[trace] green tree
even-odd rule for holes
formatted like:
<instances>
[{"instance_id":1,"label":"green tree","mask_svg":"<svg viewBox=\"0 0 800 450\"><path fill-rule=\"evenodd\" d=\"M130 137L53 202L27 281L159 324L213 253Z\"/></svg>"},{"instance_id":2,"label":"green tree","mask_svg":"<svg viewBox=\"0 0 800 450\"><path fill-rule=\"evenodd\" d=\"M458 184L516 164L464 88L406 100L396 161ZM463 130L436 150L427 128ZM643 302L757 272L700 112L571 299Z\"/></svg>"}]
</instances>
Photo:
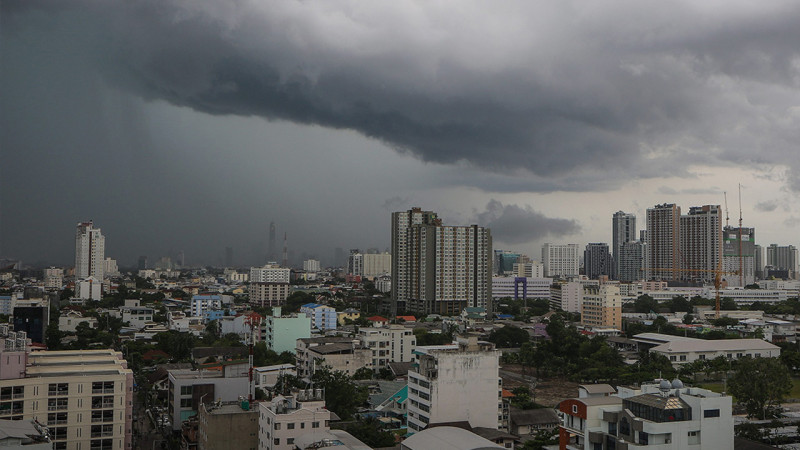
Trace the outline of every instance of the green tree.
<instances>
[{"instance_id":1,"label":"green tree","mask_svg":"<svg viewBox=\"0 0 800 450\"><path fill-rule=\"evenodd\" d=\"M375 418L370 417L365 419L358 420L346 426L345 430L371 448L382 448L395 446L396 442L395 435L388 431L383 430L381 423Z\"/></svg>"},{"instance_id":2,"label":"green tree","mask_svg":"<svg viewBox=\"0 0 800 450\"><path fill-rule=\"evenodd\" d=\"M353 380L369 380L373 378L374 372L373 370L367 367L360 367L353 375Z\"/></svg>"},{"instance_id":3,"label":"green tree","mask_svg":"<svg viewBox=\"0 0 800 450\"><path fill-rule=\"evenodd\" d=\"M634 308L635 312L640 313L645 313L656 312L658 308L658 302L647 294L639 296L634 303Z\"/></svg>"},{"instance_id":4,"label":"green tree","mask_svg":"<svg viewBox=\"0 0 800 450\"><path fill-rule=\"evenodd\" d=\"M720 310L738 310L738 306L734 300L732 298L728 297L723 297L720 301Z\"/></svg>"},{"instance_id":5,"label":"green tree","mask_svg":"<svg viewBox=\"0 0 800 450\"><path fill-rule=\"evenodd\" d=\"M749 417L756 417L763 420L774 415L783 398L791 391L792 381L789 371L778 358L752 358L746 357L738 360L736 369L728 384L730 393L737 398L738 403L743 405Z\"/></svg>"},{"instance_id":6,"label":"green tree","mask_svg":"<svg viewBox=\"0 0 800 450\"><path fill-rule=\"evenodd\" d=\"M328 367L324 367L316 369L311 379L314 386L324 389L326 408L332 411L345 420L352 418L358 408L364 405L368 398L368 393L367 388L357 385L345 372L339 371L333 371Z\"/></svg>"},{"instance_id":7,"label":"green tree","mask_svg":"<svg viewBox=\"0 0 800 450\"><path fill-rule=\"evenodd\" d=\"M491 332L488 338L488 341L494 343L499 348L516 348L521 347L521 345L529 341L529 335L527 331L517 327L508 325L501 328L495 329Z\"/></svg>"},{"instance_id":8,"label":"green tree","mask_svg":"<svg viewBox=\"0 0 800 450\"><path fill-rule=\"evenodd\" d=\"M684 324L691 325L694 321L694 319L692 315L690 314L685 314L682 321Z\"/></svg>"}]
</instances>

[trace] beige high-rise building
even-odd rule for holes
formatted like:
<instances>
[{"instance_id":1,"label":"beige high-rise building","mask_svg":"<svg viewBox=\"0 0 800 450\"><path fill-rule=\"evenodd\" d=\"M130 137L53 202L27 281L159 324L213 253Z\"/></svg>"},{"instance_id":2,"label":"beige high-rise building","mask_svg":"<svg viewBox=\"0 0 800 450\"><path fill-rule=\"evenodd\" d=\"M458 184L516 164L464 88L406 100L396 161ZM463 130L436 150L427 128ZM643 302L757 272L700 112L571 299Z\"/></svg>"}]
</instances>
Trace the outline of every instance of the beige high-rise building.
<instances>
[{"instance_id":1,"label":"beige high-rise building","mask_svg":"<svg viewBox=\"0 0 800 450\"><path fill-rule=\"evenodd\" d=\"M28 352L24 349L8 347L4 345L0 350L1 367L0 374L0 419L37 420L48 427L55 449L76 450L100 449L105 450L130 450L132 446L133 375L121 353L109 350L51 351Z\"/></svg>"},{"instance_id":2,"label":"beige high-rise building","mask_svg":"<svg viewBox=\"0 0 800 450\"><path fill-rule=\"evenodd\" d=\"M720 205L705 205L698 207L691 207L688 214L680 217L680 260L683 271L680 278L685 280L706 281L714 280L715 276L714 271L721 269L722 253L722 221Z\"/></svg>"},{"instance_id":3,"label":"beige high-rise building","mask_svg":"<svg viewBox=\"0 0 800 450\"><path fill-rule=\"evenodd\" d=\"M611 284L604 284L597 286L587 285L583 287L583 293L581 301L581 325L602 328L614 328L620 330L622 329L622 299L620 293L619 286Z\"/></svg>"},{"instance_id":4,"label":"beige high-rise building","mask_svg":"<svg viewBox=\"0 0 800 450\"><path fill-rule=\"evenodd\" d=\"M363 255L363 276L369 279L373 279L373 278L391 273L392 255L388 253L379 253L373 254L367 253Z\"/></svg>"}]
</instances>

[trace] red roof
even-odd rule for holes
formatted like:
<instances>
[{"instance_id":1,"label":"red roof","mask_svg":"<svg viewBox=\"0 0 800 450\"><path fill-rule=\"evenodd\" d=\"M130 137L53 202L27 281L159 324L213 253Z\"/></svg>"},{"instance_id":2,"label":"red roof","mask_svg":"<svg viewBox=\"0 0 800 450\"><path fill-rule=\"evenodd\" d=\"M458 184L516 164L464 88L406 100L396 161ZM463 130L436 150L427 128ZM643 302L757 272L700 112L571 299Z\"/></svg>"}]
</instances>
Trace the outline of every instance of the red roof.
<instances>
[{"instance_id":1,"label":"red roof","mask_svg":"<svg viewBox=\"0 0 800 450\"><path fill-rule=\"evenodd\" d=\"M401 319L407 322L415 322L416 320L415 316L411 316L410 315L406 316L398 316L395 318L400 319Z\"/></svg>"},{"instance_id":2,"label":"red roof","mask_svg":"<svg viewBox=\"0 0 800 450\"><path fill-rule=\"evenodd\" d=\"M508 398L515 397L515 395L510 391L506 389L502 389L502 398Z\"/></svg>"},{"instance_id":3,"label":"red roof","mask_svg":"<svg viewBox=\"0 0 800 450\"><path fill-rule=\"evenodd\" d=\"M380 316L373 316L369 318L366 320L373 322L388 322L388 319L385 318Z\"/></svg>"}]
</instances>

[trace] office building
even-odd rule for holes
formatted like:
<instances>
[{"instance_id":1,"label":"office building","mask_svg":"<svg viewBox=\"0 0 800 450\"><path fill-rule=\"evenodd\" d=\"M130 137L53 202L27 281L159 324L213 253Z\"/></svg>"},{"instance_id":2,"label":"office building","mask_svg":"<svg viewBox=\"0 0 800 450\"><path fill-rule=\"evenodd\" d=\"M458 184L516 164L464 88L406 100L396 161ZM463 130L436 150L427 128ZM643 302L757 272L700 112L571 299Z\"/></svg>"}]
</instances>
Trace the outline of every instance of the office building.
<instances>
[{"instance_id":1,"label":"office building","mask_svg":"<svg viewBox=\"0 0 800 450\"><path fill-rule=\"evenodd\" d=\"M519 264L521 255L519 253L503 250L494 250L494 254L493 271L495 275L504 275L511 274L514 269L515 264Z\"/></svg>"},{"instance_id":2,"label":"office building","mask_svg":"<svg viewBox=\"0 0 800 450\"><path fill-rule=\"evenodd\" d=\"M46 332L49 322L49 303L46 299L39 302L35 302L31 303L27 302L17 301L13 309L12 323L16 332L24 331L33 343L45 343Z\"/></svg>"},{"instance_id":3,"label":"office building","mask_svg":"<svg viewBox=\"0 0 800 450\"><path fill-rule=\"evenodd\" d=\"M729 287L743 287L755 283L756 257L755 232L754 228L725 227L723 231L723 260L722 271L729 272L721 276L726 280Z\"/></svg>"},{"instance_id":4,"label":"office building","mask_svg":"<svg viewBox=\"0 0 800 450\"><path fill-rule=\"evenodd\" d=\"M666 280L681 280L680 241L680 224L681 208L674 204L661 204L647 209L646 216L647 229L646 234L646 253L645 269L647 273L647 279Z\"/></svg>"},{"instance_id":5,"label":"office building","mask_svg":"<svg viewBox=\"0 0 800 450\"><path fill-rule=\"evenodd\" d=\"M99 228L94 228L92 221L78 223L76 231L75 278L82 278L93 277L98 280L102 281L104 277L104 263L105 255L104 251L105 239Z\"/></svg>"},{"instance_id":6,"label":"office building","mask_svg":"<svg viewBox=\"0 0 800 450\"><path fill-rule=\"evenodd\" d=\"M607 243L589 243L586 247L584 253L584 272L587 277L591 279L597 279L603 276L611 276L611 256Z\"/></svg>"},{"instance_id":7,"label":"office building","mask_svg":"<svg viewBox=\"0 0 800 450\"><path fill-rule=\"evenodd\" d=\"M35 420L48 427L53 448L70 450L99 449L107 450L132 449L133 374L121 354L112 350L44 351L29 352L23 347L10 347L5 343L0 349L0 358L3 362L0 369L0 419L10 419L22 421Z\"/></svg>"},{"instance_id":8,"label":"office building","mask_svg":"<svg viewBox=\"0 0 800 450\"><path fill-rule=\"evenodd\" d=\"M623 259L622 252L622 247L625 243L637 240L636 221L636 217L634 214L626 213L622 211L617 211L612 218L612 246L611 251L613 252L612 275L612 279L620 279L621 267Z\"/></svg>"},{"instance_id":9,"label":"office building","mask_svg":"<svg viewBox=\"0 0 800 450\"><path fill-rule=\"evenodd\" d=\"M710 450L726 450L734 448L734 433L731 397L700 388L685 387L680 380L661 380L656 383L644 384L640 387L619 387L619 393L587 395L562 401L559 406L562 423L559 430L560 449L655 448L669 450L697 449ZM594 385L584 387L584 392L593 392Z\"/></svg>"},{"instance_id":10,"label":"office building","mask_svg":"<svg viewBox=\"0 0 800 450\"><path fill-rule=\"evenodd\" d=\"M583 291L581 303L581 325L594 328L610 328L622 330L622 299L620 293L619 286L611 284L604 284L597 286L588 285L583 287Z\"/></svg>"},{"instance_id":11,"label":"office building","mask_svg":"<svg viewBox=\"0 0 800 450\"><path fill-rule=\"evenodd\" d=\"M554 278L567 278L579 276L580 262L579 248L578 244L559 244L545 243L542 248L542 263L544 267L544 276Z\"/></svg>"},{"instance_id":12,"label":"office building","mask_svg":"<svg viewBox=\"0 0 800 450\"><path fill-rule=\"evenodd\" d=\"M715 277L715 271L721 269L722 255L722 224L721 209L719 205L705 205L700 207L691 207L688 214L680 217L680 256L683 272L681 278L686 280L703 281L713 281Z\"/></svg>"},{"instance_id":13,"label":"office building","mask_svg":"<svg viewBox=\"0 0 800 450\"><path fill-rule=\"evenodd\" d=\"M458 344L449 345L417 347L415 353L415 363L408 373L408 428L416 433L430 425L458 422L468 422L471 427L483 427L497 429L503 420L502 382L499 376L499 353L486 343L479 343L475 337L467 339L459 338Z\"/></svg>"},{"instance_id":14,"label":"office building","mask_svg":"<svg viewBox=\"0 0 800 450\"><path fill-rule=\"evenodd\" d=\"M223 309L222 296L215 294L199 294L193 296L190 303L191 316L196 317L205 317L210 311Z\"/></svg>"},{"instance_id":15,"label":"office building","mask_svg":"<svg viewBox=\"0 0 800 450\"><path fill-rule=\"evenodd\" d=\"M392 259L391 266L392 284L391 288L392 316L399 311L404 311L411 292L411 264L414 257L409 240L411 227L415 225L432 224L437 223L437 214L431 211L422 211L419 207L406 211L392 213L392 229L391 233L392 245L391 251Z\"/></svg>"},{"instance_id":16,"label":"office building","mask_svg":"<svg viewBox=\"0 0 800 450\"><path fill-rule=\"evenodd\" d=\"M754 253L755 275L756 279L760 280L764 279L764 268L765 264L764 249L761 245L756 244L754 247Z\"/></svg>"},{"instance_id":17,"label":"office building","mask_svg":"<svg viewBox=\"0 0 800 450\"><path fill-rule=\"evenodd\" d=\"M559 310L576 313L580 313L584 290L584 286L599 286L599 280L577 279L569 282L557 282L552 284L550 288L550 307L554 310Z\"/></svg>"},{"instance_id":18,"label":"office building","mask_svg":"<svg viewBox=\"0 0 800 450\"><path fill-rule=\"evenodd\" d=\"M537 277L492 277L492 297L497 300L507 298L511 298L516 300L533 299L550 299L550 287L553 280L549 278Z\"/></svg>"},{"instance_id":19,"label":"office building","mask_svg":"<svg viewBox=\"0 0 800 450\"><path fill-rule=\"evenodd\" d=\"M798 253L797 248L791 245L785 246L779 246L776 244L772 244L766 248L766 266L769 266L772 270L787 271L789 279L796 279L798 270Z\"/></svg>"}]
</instances>

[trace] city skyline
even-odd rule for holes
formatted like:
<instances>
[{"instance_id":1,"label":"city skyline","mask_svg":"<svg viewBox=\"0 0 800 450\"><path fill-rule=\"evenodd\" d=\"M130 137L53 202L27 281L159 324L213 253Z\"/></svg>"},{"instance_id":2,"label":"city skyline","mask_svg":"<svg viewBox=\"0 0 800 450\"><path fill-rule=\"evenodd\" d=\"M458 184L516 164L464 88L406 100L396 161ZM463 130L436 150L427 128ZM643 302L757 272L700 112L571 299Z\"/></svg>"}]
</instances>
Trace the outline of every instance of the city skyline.
<instances>
[{"instance_id":1,"label":"city skyline","mask_svg":"<svg viewBox=\"0 0 800 450\"><path fill-rule=\"evenodd\" d=\"M5 65L0 80L0 133L4 156L0 174L0 257L67 265L74 257L68 233L73 224L91 217L108 238L106 254L130 267L141 254L155 259L184 250L188 264L217 264L229 246L241 264L258 264L269 247L269 223L276 222L278 240L285 231L296 262L304 252L324 260L336 248L385 248L390 245L389 213L415 206L437 211L445 222L491 228L495 248L536 255L543 243L611 242L610 214L620 209L644 219L647 207L667 202L684 207L724 204L723 190L731 194L742 184L744 226L758 229L759 244L799 245L793 229L800 221L797 143L797 66L793 62L800 5L777 2L754 8L745 3L675 5L669 8L624 1L605 8L594 4L487 6L460 1L457 15L449 8L400 1L386 4L276 2L269 8L257 3L202 5L173 2L49 2L9 0L0 6ZM735 218L739 203L731 201L728 207Z\"/></svg>"}]
</instances>

